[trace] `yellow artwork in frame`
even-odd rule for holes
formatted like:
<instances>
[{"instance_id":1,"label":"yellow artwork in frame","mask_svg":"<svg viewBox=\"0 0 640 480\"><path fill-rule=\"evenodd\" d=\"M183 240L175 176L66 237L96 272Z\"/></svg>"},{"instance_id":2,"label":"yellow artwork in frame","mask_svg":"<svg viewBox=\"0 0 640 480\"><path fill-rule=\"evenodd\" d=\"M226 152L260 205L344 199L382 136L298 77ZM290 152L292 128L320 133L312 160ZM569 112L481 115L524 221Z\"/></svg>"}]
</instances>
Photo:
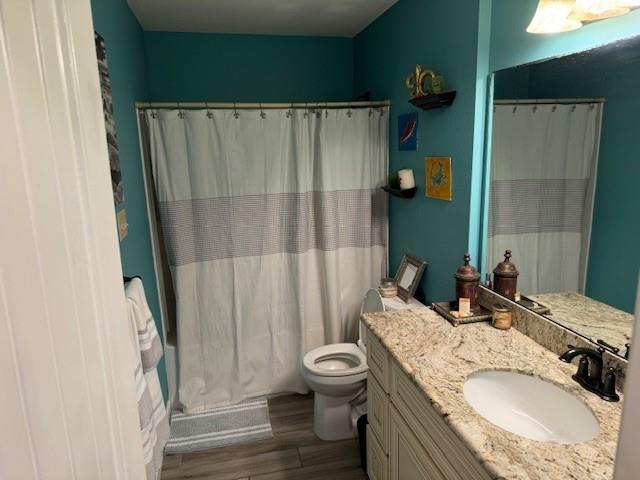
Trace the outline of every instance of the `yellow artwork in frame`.
<instances>
[{"instance_id":1,"label":"yellow artwork in frame","mask_svg":"<svg viewBox=\"0 0 640 480\"><path fill-rule=\"evenodd\" d=\"M424 194L428 197L448 201L452 201L452 176L451 157L425 157L426 190Z\"/></svg>"}]
</instances>

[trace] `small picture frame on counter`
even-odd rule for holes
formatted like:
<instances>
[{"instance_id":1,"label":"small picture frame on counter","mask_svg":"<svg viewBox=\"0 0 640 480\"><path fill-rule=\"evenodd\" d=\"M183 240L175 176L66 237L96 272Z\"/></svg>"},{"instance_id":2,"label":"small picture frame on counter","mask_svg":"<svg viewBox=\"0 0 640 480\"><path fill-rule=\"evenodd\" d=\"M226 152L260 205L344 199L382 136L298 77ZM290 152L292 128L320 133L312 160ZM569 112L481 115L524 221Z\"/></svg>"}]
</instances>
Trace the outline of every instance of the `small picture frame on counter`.
<instances>
[{"instance_id":1,"label":"small picture frame on counter","mask_svg":"<svg viewBox=\"0 0 640 480\"><path fill-rule=\"evenodd\" d=\"M423 260L408 253L405 253L403 257L395 277L395 282L397 286L397 294L405 303L409 303L409 301L414 294L417 288L426 267L427 263Z\"/></svg>"}]
</instances>

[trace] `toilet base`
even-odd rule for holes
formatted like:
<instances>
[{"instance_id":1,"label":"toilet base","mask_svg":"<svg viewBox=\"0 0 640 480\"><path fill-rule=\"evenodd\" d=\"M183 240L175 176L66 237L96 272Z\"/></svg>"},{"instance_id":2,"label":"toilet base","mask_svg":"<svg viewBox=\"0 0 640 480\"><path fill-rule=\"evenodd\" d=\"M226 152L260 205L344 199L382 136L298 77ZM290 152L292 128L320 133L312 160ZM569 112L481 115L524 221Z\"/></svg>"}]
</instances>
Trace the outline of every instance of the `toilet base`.
<instances>
[{"instance_id":1,"label":"toilet base","mask_svg":"<svg viewBox=\"0 0 640 480\"><path fill-rule=\"evenodd\" d=\"M314 412L313 429L315 433L320 439L328 441L333 441L356 437L356 431L353 427L350 416L351 412L351 406L350 402L354 396L340 397L332 397L320 394L316 392L314 396Z\"/></svg>"}]
</instances>

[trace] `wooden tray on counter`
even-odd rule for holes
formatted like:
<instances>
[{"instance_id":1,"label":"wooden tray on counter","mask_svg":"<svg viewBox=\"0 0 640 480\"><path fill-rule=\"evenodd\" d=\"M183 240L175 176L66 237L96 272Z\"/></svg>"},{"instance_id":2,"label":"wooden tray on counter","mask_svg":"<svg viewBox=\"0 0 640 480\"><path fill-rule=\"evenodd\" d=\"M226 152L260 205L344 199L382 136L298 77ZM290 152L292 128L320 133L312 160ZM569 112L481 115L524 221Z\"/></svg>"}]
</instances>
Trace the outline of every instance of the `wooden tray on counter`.
<instances>
[{"instance_id":1,"label":"wooden tray on counter","mask_svg":"<svg viewBox=\"0 0 640 480\"><path fill-rule=\"evenodd\" d=\"M515 302L520 305L532 311L541 315L547 315L551 314L551 309L548 307L538 303L538 307L533 308L533 300L521 294L520 302Z\"/></svg>"}]
</instances>

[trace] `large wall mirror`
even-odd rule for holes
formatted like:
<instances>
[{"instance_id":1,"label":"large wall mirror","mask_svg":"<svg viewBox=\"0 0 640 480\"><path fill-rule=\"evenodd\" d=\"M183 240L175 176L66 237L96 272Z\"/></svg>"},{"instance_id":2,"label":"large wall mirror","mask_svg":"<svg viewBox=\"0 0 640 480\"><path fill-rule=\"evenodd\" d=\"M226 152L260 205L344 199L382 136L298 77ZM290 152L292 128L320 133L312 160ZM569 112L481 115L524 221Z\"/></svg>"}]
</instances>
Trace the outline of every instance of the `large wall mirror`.
<instances>
[{"instance_id":1,"label":"large wall mirror","mask_svg":"<svg viewBox=\"0 0 640 480\"><path fill-rule=\"evenodd\" d=\"M504 259L504 250L511 249L513 262L519 270L518 285L522 303L579 334L626 357L632 332L634 305L640 265L640 37L575 54L496 72L494 79L494 97L486 253L487 271Z\"/></svg>"}]
</instances>

